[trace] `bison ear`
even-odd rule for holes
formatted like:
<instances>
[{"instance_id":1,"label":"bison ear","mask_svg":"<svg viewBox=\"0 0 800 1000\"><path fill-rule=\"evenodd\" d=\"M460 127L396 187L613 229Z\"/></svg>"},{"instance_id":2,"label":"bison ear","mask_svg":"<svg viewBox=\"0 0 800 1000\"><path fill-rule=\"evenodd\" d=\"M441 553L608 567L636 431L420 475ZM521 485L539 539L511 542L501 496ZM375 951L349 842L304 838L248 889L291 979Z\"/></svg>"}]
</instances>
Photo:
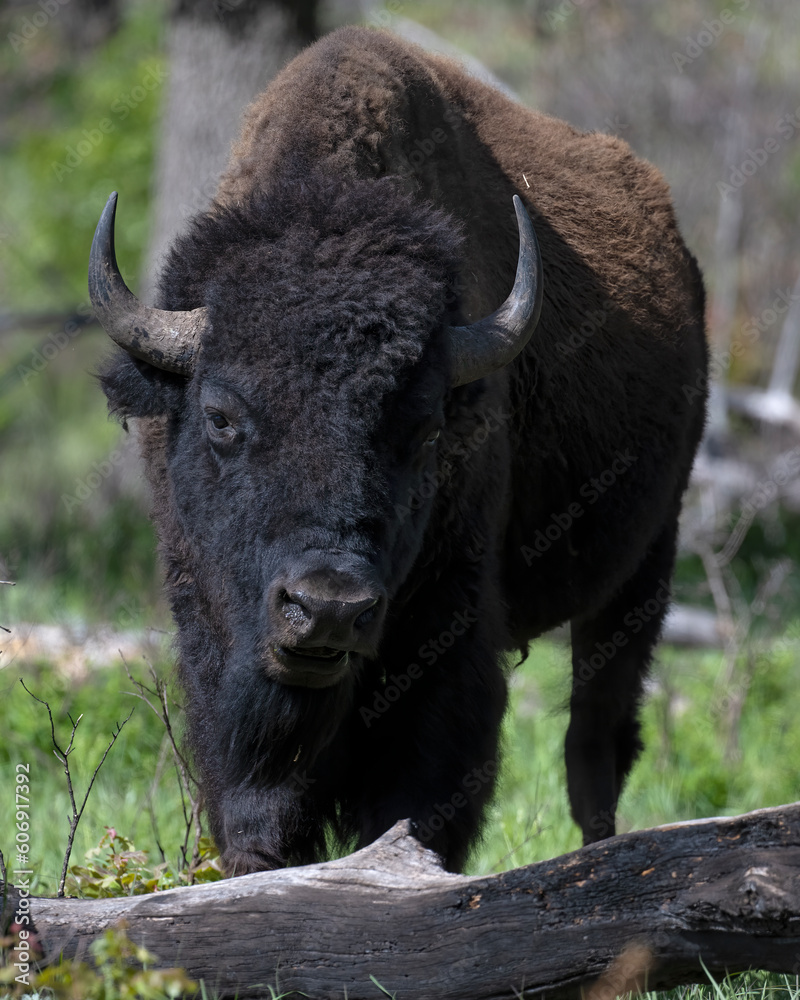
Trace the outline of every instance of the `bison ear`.
<instances>
[{"instance_id":1,"label":"bison ear","mask_svg":"<svg viewBox=\"0 0 800 1000\"><path fill-rule=\"evenodd\" d=\"M177 411L182 405L187 379L181 376L155 367L129 355L124 351L119 351L108 360L97 375L107 399L110 414L119 418L124 424L127 418L154 417Z\"/></svg>"}]
</instances>

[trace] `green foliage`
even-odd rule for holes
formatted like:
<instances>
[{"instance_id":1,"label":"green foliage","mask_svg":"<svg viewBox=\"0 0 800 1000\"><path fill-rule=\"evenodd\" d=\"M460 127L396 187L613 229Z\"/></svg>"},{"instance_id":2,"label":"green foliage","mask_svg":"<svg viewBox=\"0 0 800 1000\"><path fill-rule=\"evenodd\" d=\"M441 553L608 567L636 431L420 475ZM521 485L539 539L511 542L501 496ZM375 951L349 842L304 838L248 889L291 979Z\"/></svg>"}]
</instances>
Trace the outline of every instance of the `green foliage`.
<instances>
[{"instance_id":1,"label":"green foliage","mask_svg":"<svg viewBox=\"0 0 800 1000\"><path fill-rule=\"evenodd\" d=\"M108 826L98 846L86 852L85 865L71 865L67 888L69 893L88 898L104 898L127 895L140 895L184 885L217 881L223 878L218 852L211 839L201 838L199 846L200 862L190 870L174 871L168 862L151 866L147 851L137 850L131 841Z\"/></svg>"},{"instance_id":2,"label":"green foliage","mask_svg":"<svg viewBox=\"0 0 800 1000\"><path fill-rule=\"evenodd\" d=\"M121 451L120 429L106 419L104 398L89 374L109 349L108 338L96 328L80 329L62 325L35 335L12 330L0 338L0 571L19 585L0 597L0 620L107 620L125 626L141 621L140 607L156 605L159 588L153 532L146 518L143 491L130 488L138 476L133 450ZM59 44L58 24L49 22L16 52L10 43L0 50L0 81L10 92L0 145L4 198L0 216L0 311L88 308L86 282L89 248L97 219L110 191L124 179L125 189L117 251L122 269L135 276L145 244L156 120L167 77L162 45L164 5L147 2L125 5L125 24L108 42L74 62ZM0 12L12 33L21 14Z\"/></svg>"},{"instance_id":3,"label":"green foliage","mask_svg":"<svg viewBox=\"0 0 800 1000\"><path fill-rule=\"evenodd\" d=\"M192 981L181 968L153 969L158 958L143 947L130 940L122 924L107 930L90 945L93 964L80 961L62 961L30 975L30 984L23 989L21 984L13 982L17 971L13 965L0 970L0 984L13 985L14 990L9 996L19 997L30 996L30 992L62 1000L168 1000L196 993L200 985Z\"/></svg>"},{"instance_id":4,"label":"green foliage","mask_svg":"<svg viewBox=\"0 0 800 1000\"><path fill-rule=\"evenodd\" d=\"M166 69L161 43L163 4L128 4L126 24L103 46L84 57L80 66L62 64L53 49L55 30L42 31L15 55L4 45L5 71L11 78L26 81L5 126L9 141L0 151L5 194L1 226L8 237L0 240L0 289L6 308L35 309L52 306L72 306L87 299L86 270L89 248L96 221L109 193L125 178L125 200L120 221L117 252L122 269L135 273L146 236L148 196L153 158L154 123L163 97Z\"/></svg>"},{"instance_id":5,"label":"green foliage","mask_svg":"<svg viewBox=\"0 0 800 1000\"><path fill-rule=\"evenodd\" d=\"M158 767L158 761L168 761L164 727L152 710L131 695L132 686L121 666L99 670L80 679L48 664L0 671L0 789L13 788L16 764L29 764L30 785L31 859L35 874L33 889L40 894L55 893L69 830L70 809L63 770L53 756L47 712L24 691L17 678L24 672L26 684L36 695L50 702L58 738L68 736L73 718L83 715L70 761L76 797L81 799L94 767L107 746L113 726L135 709L99 774L75 839L74 857L79 858L97 845L105 826L112 826L161 862L169 860L168 871L180 872L179 847L184 838L185 824L178 778L172 765ZM0 848L11 863L10 845L14 844L14 812L0 808ZM94 867L93 877L99 877L104 862L97 856L86 867ZM146 877L157 877L154 870ZM112 866L103 875L111 875ZM153 815L158 825L154 830Z\"/></svg>"},{"instance_id":6,"label":"green foliage","mask_svg":"<svg viewBox=\"0 0 800 1000\"><path fill-rule=\"evenodd\" d=\"M157 605L160 586L154 533L148 520L135 449L116 423L108 419L103 395L90 373L108 351L108 339L97 328L80 333L43 366L36 361L45 357L34 343L13 338L0 344L0 379L6 378L5 392L0 393L0 446L3 472L0 476L0 573L18 584L0 593L0 621L108 621L123 629L142 622L141 607ZM152 616L148 624L166 624L165 614L159 619Z\"/></svg>"}]
</instances>

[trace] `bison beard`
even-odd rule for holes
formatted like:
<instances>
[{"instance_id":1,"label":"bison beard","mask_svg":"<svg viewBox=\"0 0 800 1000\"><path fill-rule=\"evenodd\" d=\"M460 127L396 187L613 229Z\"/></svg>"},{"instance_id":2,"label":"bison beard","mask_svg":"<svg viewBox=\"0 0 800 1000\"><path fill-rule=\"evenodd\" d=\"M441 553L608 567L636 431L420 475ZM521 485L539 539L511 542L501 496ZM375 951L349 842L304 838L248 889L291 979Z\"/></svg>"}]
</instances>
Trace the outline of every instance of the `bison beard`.
<instances>
[{"instance_id":1,"label":"bison beard","mask_svg":"<svg viewBox=\"0 0 800 1000\"><path fill-rule=\"evenodd\" d=\"M214 734L219 746L219 759L228 763L221 777L225 784L268 787L279 785L300 769L304 771L313 766L320 752L329 745L352 703L355 678L351 674L335 685L321 690L287 685L253 674L251 667L240 672L234 670L227 674L218 698L215 715L225 722Z\"/></svg>"},{"instance_id":2,"label":"bison beard","mask_svg":"<svg viewBox=\"0 0 800 1000\"><path fill-rule=\"evenodd\" d=\"M141 421L141 440L178 637L190 743L214 837L230 875L323 858L330 832L345 846L364 845L406 816L451 869L460 869L479 834L493 786L506 689L501 657L556 625L570 620L574 679L565 749L570 807L587 843L613 834L617 799L641 746L637 714L647 670L666 610L681 501L703 427L706 360L703 279L678 230L665 182L620 140L577 130L515 104L444 60L378 32L348 27L301 53L252 106L213 206L176 242L162 277L160 310L144 306L124 286L113 252L114 196L99 223L90 261L92 304L119 350L101 377L112 413Z\"/></svg>"},{"instance_id":3,"label":"bison beard","mask_svg":"<svg viewBox=\"0 0 800 1000\"><path fill-rule=\"evenodd\" d=\"M214 804L210 810L211 832L219 845L236 844L223 855L227 870L234 874L291 863L308 863L325 849L323 816L310 817L303 796L318 780L310 776L319 753L329 745L352 703L354 682L351 676L333 687L319 690L284 685L253 674L252 668L231 671L218 694L212 715L215 725L208 727L208 716L189 720L196 743L204 743L206 758L220 765L206 770L206 798L217 799L224 807ZM267 802L272 808L264 815Z\"/></svg>"}]
</instances>

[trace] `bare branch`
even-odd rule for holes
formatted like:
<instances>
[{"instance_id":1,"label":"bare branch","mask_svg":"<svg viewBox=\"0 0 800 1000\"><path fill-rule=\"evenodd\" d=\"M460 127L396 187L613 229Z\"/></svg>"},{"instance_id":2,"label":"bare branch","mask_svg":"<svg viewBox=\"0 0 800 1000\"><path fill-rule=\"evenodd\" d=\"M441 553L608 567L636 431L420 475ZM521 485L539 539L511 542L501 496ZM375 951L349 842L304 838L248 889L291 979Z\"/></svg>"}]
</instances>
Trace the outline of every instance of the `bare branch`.
<instances>
[{"instance_id":1,"label":"bare branch","mask_svg":"<svg viewBox=\"0 0 800 1000\"><path fill-rule=\"evenodd\" d=\"M68 746L65 750L60 747L56 739L54 721L49 703L31 692L20 677L20 682L25 690L33 699L46 707L50 721L51 737L55 755L64 768L72 814L66 851L64 857L57 895L62 898L65 894L65 885L74 838L96 778L110 751L125 725L132 716L134 709L121 724L117 723L111 739L93 773L79 808L76 802L68 758L73 751L75 736L83 715L74 720L69 716L72 727Z\"/></svg>"},{"instance_id":2,"label":"bare branch","mask_svg":"<svg viewBox=\"0 0 800 1000\"><path fill-rule=\"evenodd\" d=\"M184 836L180 848L181 866L188 869L190 884L193 880L193 873L200 860L199 844L202 835L201 806L197 782L186 759L180 749L172 727L168 692L166 683L158 675L152 664L148 662L149 673L154 686L150 687L134 677L124 656L120 650L120 655L127 675L136 690L130 693L144 701L157 716L165 727L167 738L171 744L181 797L181 802L184 821ZM189 854L189 844L194 830L191 858Z\"/></svg>"},{"instance_id":3,"label":"bare branch","mask_svg":"<svg viewBox=\"0 0 800 1000\"><path fill-rule=\"evenodd\" d=\"M65 854L57 896L63 897L65 893L65 884L71 852L77 828L83 813L96 778L109 753L125 725L130 719L135 709L131 709L130 713L121 724L117 723L111 739L93 773L79 810L75 812L73 798L73 817L71 822L67 848ZM77 726L82 715L73 726L72 738L70 742L71 748ZM69 782L69 769L65 758L65 769ZM72 799L72 790L70 785L70 795Z\"/></svg>"}]
</instances>

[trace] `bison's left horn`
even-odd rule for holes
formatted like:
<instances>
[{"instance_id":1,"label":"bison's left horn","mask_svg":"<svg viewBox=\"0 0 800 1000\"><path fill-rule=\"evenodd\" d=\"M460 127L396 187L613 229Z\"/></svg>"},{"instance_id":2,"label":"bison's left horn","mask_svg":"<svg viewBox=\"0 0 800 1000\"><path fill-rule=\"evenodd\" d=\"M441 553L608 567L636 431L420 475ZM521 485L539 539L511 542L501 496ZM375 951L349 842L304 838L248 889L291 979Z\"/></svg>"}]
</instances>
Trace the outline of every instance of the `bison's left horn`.
<instances>
[{"instance_id":1,"label":"bison's left horn","mask_svg":"<svg viewBox=\"0 0 800 1000\"><path fill-rule=\"evenodd\" d=\"M188 311L167 311L144 306L127 287L117 266L114 244L114 229L117 193L113 192L110 196L97 226L91 249L89 269L89 294L97 319L111 338L131 355L159 368L185 375L191 374L202 331L207 321L207 310L203 307Z\"/></svg>"},{"instance_id":2,"label":"bison's left horn","mask_svg":"<svg viewBox=\"0 0 800 1000\"><path fill-rule=\"evenodd\" d=\"M541 257L535 232L528 214L519 196L515 195L513 200L519 231L519 254L514 286L507 300L490 316L468 326L451 327L449 332L453 367L452 385L456 386L465 384L485 376L505 366L524 348L537 325L541 309L543 285Z\"/></svg>"}]
</instances>

